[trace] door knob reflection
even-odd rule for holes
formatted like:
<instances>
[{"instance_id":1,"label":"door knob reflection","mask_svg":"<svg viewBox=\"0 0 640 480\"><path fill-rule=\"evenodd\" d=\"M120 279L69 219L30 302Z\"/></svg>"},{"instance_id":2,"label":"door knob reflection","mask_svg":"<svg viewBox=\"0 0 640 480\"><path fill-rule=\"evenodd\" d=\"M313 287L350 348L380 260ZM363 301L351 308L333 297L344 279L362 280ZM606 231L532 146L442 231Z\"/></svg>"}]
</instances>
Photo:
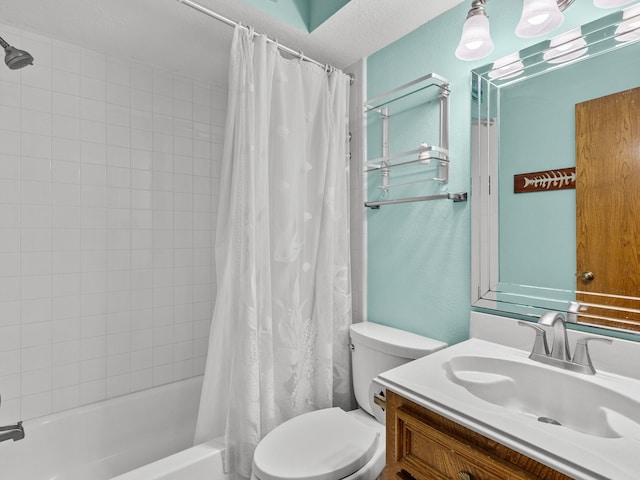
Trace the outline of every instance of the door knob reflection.
<instances>
[{"instance_id":1,"label":"door knob reflection","mask_svg":"<svg viewBox=\"0 0 640 480\"><path fill-rule=\"evenodd\" d=\"M588 283L592 281L595 277L593 273L594 272L589 271L585 271L587 272L583 272L580 276L580 278L584 283Z\"/></svg>"}]
</instances>

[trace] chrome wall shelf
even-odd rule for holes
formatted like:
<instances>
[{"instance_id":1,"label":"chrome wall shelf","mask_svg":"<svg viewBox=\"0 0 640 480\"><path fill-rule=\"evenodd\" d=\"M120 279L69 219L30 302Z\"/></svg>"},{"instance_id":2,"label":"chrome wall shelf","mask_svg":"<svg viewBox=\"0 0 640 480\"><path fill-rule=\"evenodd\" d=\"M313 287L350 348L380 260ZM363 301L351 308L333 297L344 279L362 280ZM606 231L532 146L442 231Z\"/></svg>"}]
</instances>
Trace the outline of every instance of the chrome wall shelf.
<instances>
[{"instance_id":1,"label":"chrome wall shelf","mask_svg":"<svg viewBox=\"0 0 640 480\"><path fill-rule=\"evenodd\" d=\"M365 202L365 206L374 209L378 209L380 206L387 205L405 203L427 201L443 199L451 200L454 202L465 202L468 198L467 192L460 192L458 193L450 193L418 197L403 198L401 199L384 200L369 202Z\"/></svg>"},{"instance_id":2,"label":"chrome wall shelf","mask_svg":"<svg viewBox=\"0 0 640 480\"><path fill-rule=\"evenodd\" d=\"M443 77L435 73L430 73L422 77L369 99L365 102L364 109L365 113L377 113L380 117L382 132L382 156L364 162L364 173L379 172L381 176L381 183L379 188L383 190L385 198L391 188L420 182L435 182L442 185L449 181L449 82ZM439 145L432 145L422 142L417 142L418 148L398 153L390 153L389 124L391 117L417 106L425 105L436 100L439 104ZM466 201L466 193L444 194L365 202L365 207L378 208L382 205L441 199L451 199L455 201ZM419 179L392 184L390 180L392 169L409 166L413 165L420 170ZM425 168L421 169L421 163Z\"/></svg>"},{"instance_id":3,"label":"chrome wall shelf","mask_svg":"<svg viewBox=\"0 0 640 480\"><path fill-rule=\"evenodd\" d=\"M442 94L442 90L449 92L449 82L443 77L435 73L430 73L424 76L371 98L365 102L365 112L376 111L394 104L394 113L398 112L415 105L433 100ZM430 87L437 87L437 90Z\"/></svg>"}]
</instances>

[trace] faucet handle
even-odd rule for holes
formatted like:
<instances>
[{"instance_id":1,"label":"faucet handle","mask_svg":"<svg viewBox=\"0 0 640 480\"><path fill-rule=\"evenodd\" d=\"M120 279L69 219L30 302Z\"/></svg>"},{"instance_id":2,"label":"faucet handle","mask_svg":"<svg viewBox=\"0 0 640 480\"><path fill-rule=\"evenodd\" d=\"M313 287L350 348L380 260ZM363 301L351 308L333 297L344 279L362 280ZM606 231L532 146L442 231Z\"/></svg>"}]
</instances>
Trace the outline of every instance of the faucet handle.
<instances>
[{"instance_id":1,"label":"faucet handle","mask_svg":"<svg viewBox=\"0 0 640 480\"><path fill-rule=\"evenodd\" d=\"M536 336L531 354L532 355L540 355L549 356L549 349L546 337L546 331L541 327L535 324L530 323L522 321L518 321L518 325L531 328L535 330Z\"/></svg>"},{"instance_id":2,"label":"faucet handle","mask_svg":"<svg viewBox=\"0 0 640 480\"><path fill-rule=\"evenodd\" d=\"M589 351L588 347L588 343L596 341L604 342L609 344L613 343L611 339L598 337L583 337L577 340L573 358L572 362L576 364L581 365L585 367L589 370L591 374L595 374L595 369L592 362Z\"/></svg>"}]
</instances>

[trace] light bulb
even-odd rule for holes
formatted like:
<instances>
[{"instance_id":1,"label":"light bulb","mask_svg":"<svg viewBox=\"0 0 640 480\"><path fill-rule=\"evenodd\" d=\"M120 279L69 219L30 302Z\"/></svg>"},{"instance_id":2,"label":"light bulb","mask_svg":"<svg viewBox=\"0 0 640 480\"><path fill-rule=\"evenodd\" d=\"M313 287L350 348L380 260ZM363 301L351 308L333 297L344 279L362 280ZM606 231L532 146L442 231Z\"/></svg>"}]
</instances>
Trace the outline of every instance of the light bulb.
<instances>
[{"instance_id":1,"label":"light bulb","mask_svg":"<svg viewBox=\"0 0 640 480\"><path fill-rule=\"evenodd\" d=\"M545 51L543 55L544 60L550 63L555 64L564 63L582 56L588 51L586 41L582 36L582 30L578 27L553 38L550 43L550 48Z\"/></svg>"},{"instance_id":2,"label":"light bulb","mask_svg":"<svg viewBox=\"0 0 640 480\"><path fill-rule=\"evenodd\" d=\"M524 0L522 15L515 32L518 37L525 38L529 38L539 36L549 32L556 28L562 23L564 18L562 13L559 8L556 0Z\"/></svg>"},{"instance_id":3,"label":"light bulb","mask_svg":"<svg viewBox=\"0 0 640 480\"><path fill-rule=\"evenodd\" d=\"M490 36L489 21L485 14L476 14L467 18L464 24L460 42L455 52L456 57L462 60L468 61L480 59L492 52L494 48L493 42Z\"/></svg>"},{"instance_id":4,"label":"light bulb","mask_svg":"<svg viewBox=\"0 0 640 480\"><path fill-rule=\"evenodd\" d=\"M623 10L623 21L616 27L615 36L616 41L623 42L631 41L640 39L640 4L638 4Z\"/></svg>"},{"instance_id":5,"label":"light bulb","mask_svg":"<svg viewBox=\"0 0 640 480\"><path fill-rule=\"evenodd\" d=\"M504 80L516 77L522 74L524 70L524 65L517 52L494 61L493 68L488 75L492 80Z\"/></svg>"},{"instance_id":6,"label":"light bulb","mask_svg":"<svg viewBox=\"0 0 640 480\"><path fill-rule=\"evenodd\" d=\"M596 7L605 9L618 7L629 3L634 0L594 0L594 4Z\"/></svg>"}]
</instances>

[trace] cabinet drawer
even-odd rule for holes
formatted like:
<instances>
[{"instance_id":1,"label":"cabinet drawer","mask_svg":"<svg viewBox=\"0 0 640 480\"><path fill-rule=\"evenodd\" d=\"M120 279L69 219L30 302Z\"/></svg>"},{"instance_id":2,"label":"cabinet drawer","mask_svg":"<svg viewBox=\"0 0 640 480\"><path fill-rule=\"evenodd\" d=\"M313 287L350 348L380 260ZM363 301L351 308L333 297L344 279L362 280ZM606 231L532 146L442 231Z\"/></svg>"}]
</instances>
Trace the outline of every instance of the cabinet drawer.
<instances>
[{"instance_id":1,"label":"cabinet drawer","mask_svg":"<svg viewBox=\"0 0 640 480\"><path fill-rule=\"evenodd\" d=\"M399 467L407 473L418 479L493 480L531 480L537 478L510 464L489 454L484 453L433 428L414 416L409 412L401 408L396 413L396 429L397 433L396 454L396 460Z\"/></svg>"},{"instance_id":2,"label":"cabinet drawer","mask_svg":"<svg viewBox=\"0 0 640 480\"><path fill-rule=\"evenodd\" d=\"M524 455L419 405L387 389L386 409L387 447L387 459L386 478L401 480L572 480L568 476Z\"/></svg>"}]
</instances>

